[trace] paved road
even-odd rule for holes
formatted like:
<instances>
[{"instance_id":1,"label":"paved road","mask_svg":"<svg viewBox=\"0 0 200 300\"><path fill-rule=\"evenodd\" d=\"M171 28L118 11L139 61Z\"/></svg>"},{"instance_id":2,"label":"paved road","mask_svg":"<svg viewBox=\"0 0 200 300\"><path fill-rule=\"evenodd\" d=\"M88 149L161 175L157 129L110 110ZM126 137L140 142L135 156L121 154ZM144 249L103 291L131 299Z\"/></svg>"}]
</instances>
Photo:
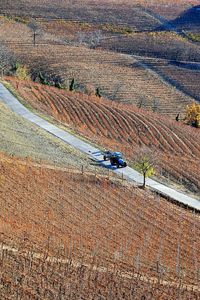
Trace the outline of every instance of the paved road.
<instances>
[{"instance_id":1,"label":"paved road","mask_svg":"<svg viewBox=\"0 0 200 300\"><path fill-rule=\"evenodd\" d=\"M110 169L114 172L119 174L123 174L124 178L137 182L138 184L142 184L143 180L142 176L136 171L132 168L128 167L121 169L116 169L116 167L111 167L108 161L104 162L102 155L100 150L87 143L52 124L31 112L20 103L0 82L0 101L7 105L11 110L21 116L49 132L50 133L83 152L89 155L94 159L99 162L106 167ZM164 185L150 179L147 179L147 186L167 197L184 204L190 207L200 211L200 198L199 201L188 196Z\"/></svg>"}]
</instances>

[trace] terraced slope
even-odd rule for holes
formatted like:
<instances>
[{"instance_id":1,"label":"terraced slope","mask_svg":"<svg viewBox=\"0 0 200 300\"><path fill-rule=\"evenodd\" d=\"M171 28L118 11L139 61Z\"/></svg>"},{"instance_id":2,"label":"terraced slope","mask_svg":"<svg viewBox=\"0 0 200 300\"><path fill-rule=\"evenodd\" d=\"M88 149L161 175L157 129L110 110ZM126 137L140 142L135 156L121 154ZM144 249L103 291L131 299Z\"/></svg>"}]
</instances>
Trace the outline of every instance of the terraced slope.
<instances>
[{"instance_id":1,"label":"terraced slope","mask_svg":"<svg viewBox=\"0 0 200 300\"><path fill-rule=\"evenodd\" d=\"M93 1L89 0L83 1L76 1L60 0L56 5L56 12L54 6L55 2L51 0L39 0L41 1L32 0L20 1L20 4L10 0L0 2L0 8L2 12L7 13L21 15L31 15L39 17L70 18L76 19L80 17L87 20L93 21L102 20L101 21L111 19L114 22L128 20L132 14L132 23L135 17L136 9L144 10L143 8L149 9L162 15L169 18L175 18L184 10L188 9L192 5L197 5L199 4L198 0L192 0L188 2L187 0L179 0L175 2L172 0L167 1L161 0L155 0L151 1L145 0L139 0L132 2L132 0L113 0L101 1L97 0ZM143 11L143 16L146 25L150 20L149 16L145 16ZM107 9L107 19L103 13ZM140 25L141 22L141 18L137 20ZM85 12L87 7L87 13Z\"/></svg>"},{"instance_id":2,"label":"terraced slope","mask_svg":"<svg viewBox=\"0 0 200 300\"><path fill-rule=\"evenodd\" d=\"M146 14L144 10L139 8L136 3L128 2L130 3L114 2L115 3L102 1L95 2L93 1L75 1L71 2L67 0L62 0L56 3L56 10L55 7L55 2L51 0L33 1L21 1L20 5L17 3L12 3L14 2L9 0L5 3L0 3L0 9L2 13L14 16L31 17L50 19L59 19L72 20L92 23L95 24L109 23L116 24L125 24L137 29L142 30L146 30L154 28L160 24L156 19L151 17L150 15Z\"/></svg>"},{"instance_id":3,"label":"terraced slope","mask_svg":"<svg viewBox=\"0 0 200 300\"><path fill-rule=\"evenodd\" d=\"M131 57L105 51L88 49L84 47L67 46L59 45L38 45L36 48L31 45L14 43L9 46L15 54L19 61L26 65L35 72L41 70L45 72L59 75L66 79L71 80L73 77L82 89L89 84L95 87L99 87L103 95L109 98L128 103L133 103L139 105L142 101L142 107L153 110L156 102L156 111L175 117L178 111L183 111L186 105L191 103L192 99L177 91L171 86L162 81L156 74L153 74L139 64L137 60Z\"/></svg>"},{"instance_id":4,"label":"terraced slope","mask_svg":"<svg viewBox=\"0 0 200 300\"><path fill-rule=\"evenodd\" d=\"M190 189L197 192L199 188L200 179L198 169L199 171L200 146L199 141L200 135L199 131L186 125L175 122L155 114L141 110L129 105L118 105L114 102L85 95L78 93L68 92L50 87L46 87L29 82L15 81L10 79L12 84L17 90L20 95L34 108L53 117L57 120L67 125L74 130L105 147L116 148L121 149L131 160L142 145L146 146L157 152L158 164L164 174L168 173L178 180L182 179L184 184Z\"/></svg>"},{"instance_id":5,"label":"terraced slope","mask_svg":"<svg viewBox=\"0 0 200 300\"><path fill-rule=\"evenodd\" d=\"M33 160L39 162L67 167L81 169L82 165L84 166L84 169L89 169L94 170L94 167L90 165L90 160L83 154L67 145L63 144L60 140L52 136L41 129L20 117L15 114L8 109L1 103L0 106L0 138L1 142L0 145L0 151L8 154L12 156L15 156L23 158L28 157Z\"/></svg>"},{"instance_id":6,"label":"terraced slope","mask_svg":"<svg viewBox=\"0 0 200 300\"><path fill-rule=\"evenodd\" d=\"M114 36L109 39L102 40L101 45L104 49L130 54L134 54L142 56L154 57L155 59L162 58L171 60L184 61L194 61L198 62L200 59L200 53L199 46L194 43L187 42L187 39L180 36L173 32L163 31L157 32L149 32L133 33L128 35L124 35Z\"/></svg>"},{"instance_id":7,"label":"terraced slope","mask_svg":"<svg viewBox=\"0 0 200 300\"><path fill-rule=\"evenodd\" d=\"M157 75L150 72L135 58L98 49L99 50L90 49L80 46L65 45L69 42L64 33L65 24L69 30L69 39L76 39L74 30L79 30L82 25L80 24L76 26L70 23L63 23L54 22L47 26L42 25L42 30L36 38L36 47L33 46L33 33L27 25L11 20L9 21L4 18L0 28L0 37L2 41L15 58L15 60L27 65L31 73L36 73L40 71L50 74L56 74L69 81L74 77L79 86L82 91L89 85L94 89L98 86L104 96L117 101L136 104L145 108L175 117L178 112L183 112L187 104L191 103L192 98L177 91L173 86L167 84ZM158 34L148 33L134 34L129 36L118 34L112 39L107 39L111 33L105 31L105 40L102 41L101 46L111 50L163 57L177 58L181 60L190 59L198 60L198 47L189 43L182 39L171 33L162 33ZM195 93L196 87L196 82L191 91ZM85 26L89 31L95 28ZM186 86L185 82L181 80L181 85ZM58 24L54 29L54 23Z\"/></svg>"},{"instance_id":8,"label":"terraced slope","mask_svg":"<svg viewBox=\"0 0 200 300\"><path fill-rule=\"evenodd\" d=\"M155 60L149 59L145 61L149 66L164 78L186 94L187 94L194 98L198 102L200 102L200 88L199 84L200 70L200 65L199 63L187 62L180 62L164 60Z\"/></svg>"},{"instance_id":9,"label":"terraced slope","mask_svg":"<svg viewBox=\"0 0 200 300\"><path fill-rule=\"evenodd\" d=\"M105 267L115 262L118 269L124 272L138 272L150 278L160 276L160 280L166 280L170 282L177 282L182 275L182 284L196 284L200 253L200 228L199 217L168 202L150 193L137 188L122 185L117 181L110 181L106 178L74 172L64 171L57 169L52 170L16 160L1 155L1 177L0 186L1 198L0 207L1 231L5 237L0 239L12 248L21 242L20 249L40 252L65 258L71 254L71 258L89 263L95 255L93 263L97 263L99 267Z\"/></svg>"}]
</instances>

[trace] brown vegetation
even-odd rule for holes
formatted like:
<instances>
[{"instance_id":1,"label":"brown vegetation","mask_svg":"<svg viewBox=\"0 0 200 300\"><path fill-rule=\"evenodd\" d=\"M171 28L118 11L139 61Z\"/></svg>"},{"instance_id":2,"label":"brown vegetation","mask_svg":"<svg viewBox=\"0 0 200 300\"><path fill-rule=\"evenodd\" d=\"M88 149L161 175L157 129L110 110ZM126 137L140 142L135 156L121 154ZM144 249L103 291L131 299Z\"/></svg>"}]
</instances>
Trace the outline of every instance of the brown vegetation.
<instances>
[{"instance_id":1,"label":"brown vegetation","mask_svg":"<svg viewBox=\"0 0 200 300\"><path fill-rule=\"evenodd\" d=\"M119 105L114 102L93 96L89 96L79 93L69 92L55 88L32 83L8 79L17 90L22 97L34 108L53 117L58 121L60 121L79 133L100 144L104 147L121 149L131 160L142 145L150 147L152 151L158 151L159 155L159 164L164 176L168 173L178 180L182 179L182 183L190 189L197 192L199 187L200 179L198 170L199 166L200 149L199 140L199 131L181 123L167 119L156 114L148 112L130 105Z\"/></svg>"},{"instance_id":2,"label":"brown vegetation","mask_svg":"<svg viewBox=\"0 0 200 300\"><path fill-rule=\"evenodd\" d=\"M88 295L95 295L95 300L100 292L107 299L107 293L111 293L110 299L122 299L120 295L125 294L124 299L132 299L130 293L134 291L138 297L153 295L154 299L166 299L168 294L173 300L178 294L182 295L181 299L187 299L187 294L197 298L198 291L191 292L192 285L196 285L199 279L200 235L200 228L199 217L170 203L148 192L97 175L85 174L56 169L52 170L27 162L9 158L1 155L1 178L0 183L1 203L1 257L0 261L2 267L1 281L2 287L0 296L11 294L9 299L15 299L16 293L29 294L30 299L37 299L35 293L40 293L41 299L57 299L60 285L60 293L75 292L75 285L79 286L78 290L86 300ZM48 256L55 256L62 259L51 262ZM69 299L74 299L75 295L71 295ZM81 280L82 284L76 281Z\"/></svg>"},{"instance_id":3,"label":"brown vegetation","mask_svg":"<svg viewBox=\"0 0 200 300\"><path fill-rule=\"evenodd\" d=\"M78 85L80 90L84 91L86 86L91 85L95 88L100 87L101 91L104 96L117 101L136 104L142 107L175 117L178 112L183 112L186 106L192 102L192 97L198 94L198 85L195 80L190 87L191 97L177 91L173 85L167 84L157 75L152 73L134 57L106 51L103 48L142 55L158 56L172 59L185 60L194 60L198 59L199 51L197 46L190 43L173 33L168 33L164 32L158 33L133 33L129 35L109 32L110 27L106 28L99 25L92 25L86 22L75 22L59 20L50 21L38 20L39 31L35 37L36 46L34 46L34 33L27 25L28 23L14 21L3 18L0 33L3 42L16 60L27 67L32 75L41 71L49 75L57 75L62 77L64 81L69 81L74 77ZM100 39L100 44L102 49L87 49L94 46L91 35L94 35L98 30L102 30L102 39ZM186 82L184 76L179 76L180 83L183 87L183 91L187 94L188 88L187 80L189 75L193 77L197 77L195 70L190 70L188 74ZM171 65L169 77L172 78L176 77L177 69L175 65ZM157 59L152 63L155 65L160 63ZM165 62L161 62L161 67L165 68ZM82 38L79 34L84 36L83 43L81 42ZM87 40L85 48L84 44L84 39ZM114 26L114 31L120 29ZM146 58L141 58L142 62Z\"/></svg>"}]
</instances>

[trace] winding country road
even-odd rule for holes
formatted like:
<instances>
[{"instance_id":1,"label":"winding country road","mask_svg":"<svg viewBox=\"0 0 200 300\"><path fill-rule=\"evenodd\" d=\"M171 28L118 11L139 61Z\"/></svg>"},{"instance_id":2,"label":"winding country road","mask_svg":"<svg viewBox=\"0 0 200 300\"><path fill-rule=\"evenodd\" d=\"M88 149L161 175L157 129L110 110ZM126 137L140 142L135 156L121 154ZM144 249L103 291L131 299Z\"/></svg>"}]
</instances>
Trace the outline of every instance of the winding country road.
<instances>
[{"instance_id":1,"label":"winding country road","mask_svg":"<svg viewBox=\"0 0 200 300\"><path fill-rule=\"evenodd\" d=\"M0 83L0 101L2 102L14 112L19 115L33 123L42 128L53 135L59 138L64 142L87 154L107 168L108 168L114 172L122 175L125 179L137 182L138 184L142 184L143 178L138 172L131 168L127 167L122 169L118 169L115 167L111 167L108 161L104 161L100 149L94 147L88 143L82 140L50 123L42 118L31 112L24 106L5 88L3 84ZM157 182L155 180L147 179L147 186L153 190L166 197L176 202L180 203L189 207L196 210L200 211L200 198L199 201L182 193Z\"/></svg>"}]
</instances>

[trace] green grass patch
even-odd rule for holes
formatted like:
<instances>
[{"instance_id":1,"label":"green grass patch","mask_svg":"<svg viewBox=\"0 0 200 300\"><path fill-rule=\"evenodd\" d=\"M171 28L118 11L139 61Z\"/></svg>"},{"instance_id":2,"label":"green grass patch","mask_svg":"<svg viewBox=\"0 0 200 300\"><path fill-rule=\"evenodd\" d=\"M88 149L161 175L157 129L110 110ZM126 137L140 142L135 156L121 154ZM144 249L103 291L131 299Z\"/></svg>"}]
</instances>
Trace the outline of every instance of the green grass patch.
<instances>
[{"instance_id":1,"label":"green grass patch","mask_svg":"<svg viewBox=\"0 0 200 300\"><path fill-rule=\"evenodd\" d=\"M186 35L188 39L194 42L200 42L200 32L195 33L191 32L185 32Z\"/></svg>"},{"instance_id":2,"label":"green grass patch","mask_svg":"<svg viewBox=\"0 0 200 300\"><path fill-rule=\"evenodd\" d=\"M3 18L8 21L11 22L16 22L20 23L25 24L27 25L29 22L30 21L29 18L17 16L7 15L1 15L1 18Z\"/></svg>"},{"instance_id":3,"label":"green grass patch","mask_svg":"<svg viewBox=\"0 0 200 300\"><path fill-rule=\"evenodd\" d=\"M134 32L133 29L127 26L118 26L111 24L104 24L106 25L101 25L101 29L108 32L112 33L125 34L132 34Z\"/></svg>"}]
</instances>

